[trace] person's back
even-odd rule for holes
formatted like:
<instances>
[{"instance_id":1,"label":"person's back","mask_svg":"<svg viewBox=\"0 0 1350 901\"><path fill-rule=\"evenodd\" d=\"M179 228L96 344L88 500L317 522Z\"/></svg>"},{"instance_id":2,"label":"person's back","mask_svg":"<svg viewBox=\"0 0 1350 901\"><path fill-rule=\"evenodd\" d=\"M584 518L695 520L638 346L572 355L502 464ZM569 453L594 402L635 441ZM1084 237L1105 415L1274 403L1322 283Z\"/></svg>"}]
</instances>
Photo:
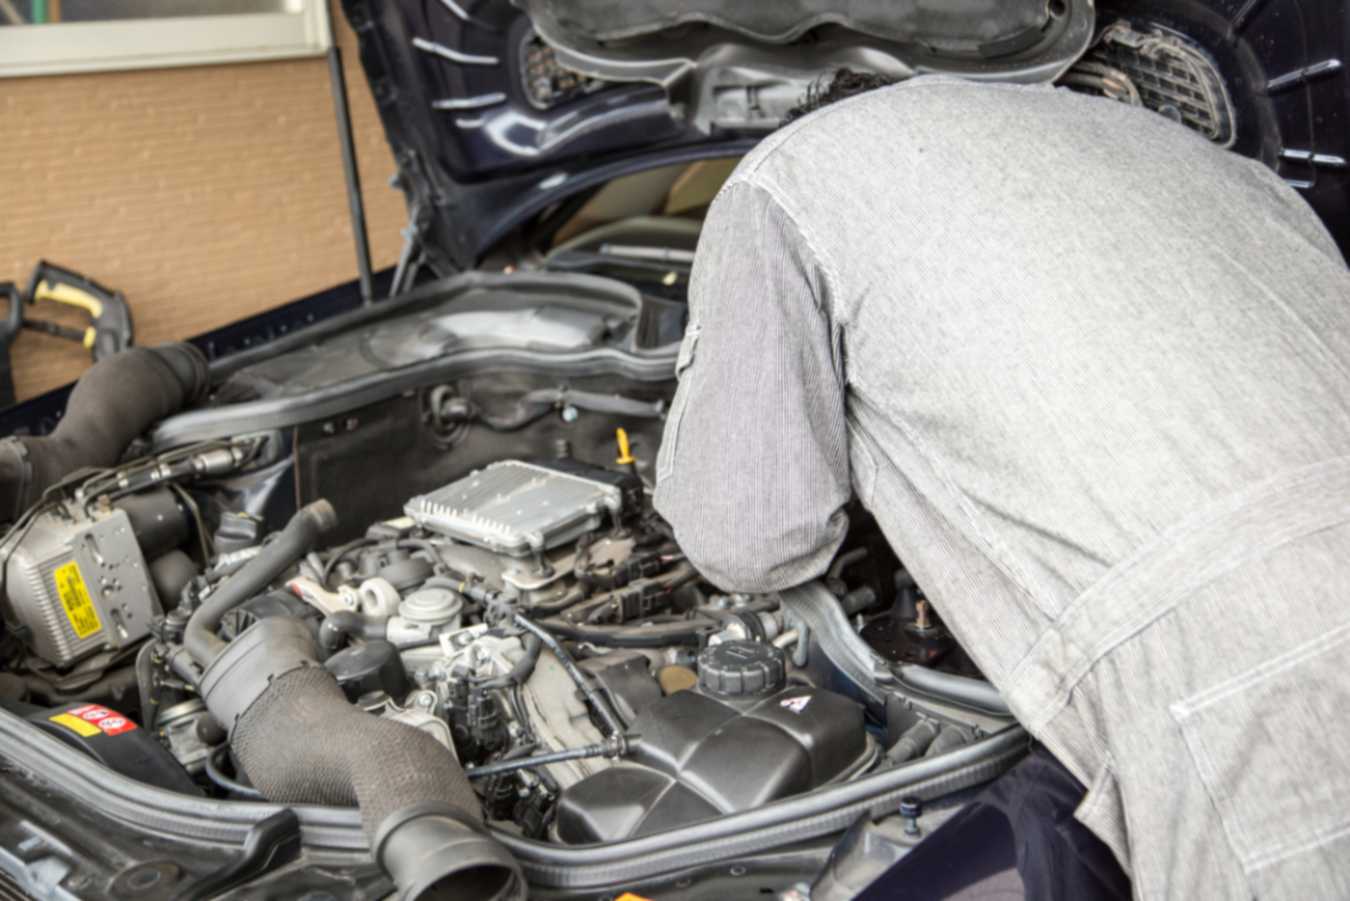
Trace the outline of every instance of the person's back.
<instances>
[{"instance_id":1,"label":"person's back","mask_svg":"<svg viewBox=\"0 0 1350 901\"><path fill-rule=\"evenodd\" d=\"M1350 825L1350 763L1333 738L1350 747L1350 726L1318 718L1350 695L1350 681L1327 670L1350 613L1339 597L1350 585L1350 540L1339 519L1350 517L1350 427L1350 276L1332 240L1296 194L1272 173L1150 112L1060 91L922 79L841 102L773 135L741 164L711 211L697 255L680 390L663 445L657 500L693 561L724 588L753 592L789 586L820 574L843 534L842 506L854 488L958 637L1028 726L1094 791L1080 815L1132 866L1141 895L1349 889L1340 837ZM1299 765L1326 773L1316 793L1247 773L1243 752L1259 767ZM1296 674L1322 697L1260 699L1266 670ZM1286 737L1261 744L1259 720L1284 703L1306 705L1272 728Z\"/></svg>"}]
</instances>

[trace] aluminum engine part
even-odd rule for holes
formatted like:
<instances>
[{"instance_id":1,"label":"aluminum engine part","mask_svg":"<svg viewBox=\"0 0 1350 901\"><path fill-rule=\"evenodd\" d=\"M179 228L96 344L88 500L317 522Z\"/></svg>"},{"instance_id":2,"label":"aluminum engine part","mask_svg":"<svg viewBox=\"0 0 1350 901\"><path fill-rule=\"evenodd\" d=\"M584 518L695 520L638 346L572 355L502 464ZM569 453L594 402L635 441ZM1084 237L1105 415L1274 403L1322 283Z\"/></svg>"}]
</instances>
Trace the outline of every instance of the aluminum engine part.
<instances>
[{"instance_id":1,"label":"aluminum engine part","mask_svg":"<svg viewBox=\"0 0 1350 901\"><path fill-rule=\"evenodd\" d=\"M435 690L442 706L448 702L451 683L470 677L489 678L508 673L525 652L519 637L490 634L487 624L479 624L452 632L442 633L437 644L403 651L400 656L410 677L418 686Z\"/></svg>"},{"instance_id":2,"label":"aluminum engine part","mask_svg":"<svg viewBox=\"0 0 1350 901\"><path fill-rule=\"evenodd\" d=\"M540 655L532 674L523 687L522 696L532 730L540 743L533 753L540 753L601 743L605 737L591 722L588 709L563 666L551 652L546 650ZM611 765L609 758L586 758L551 764L544 767L561 788L565 788Z\"/></svg>"},{"instance_id":3,"label":"aluminum engine part","mask_svg":"<svg viewBox=\"0 0 1350 901\"><path fill-rule=\"evenodd\" d=\"M397 613L388 620L386 631L386 639L397 646L402 646L426 641L440 632L459 628L462 619L463 597L448 588L430 586L412 593L398 604Z\"/></svg>"},{"instance_id":4,"label":"aluminum engine part","mask_svg":"<svg viewBox=\"0 0 1350 901\"><path fill-rule=\"evenodd\" d=\"M454 746L449 725L442 719L430 713L416 709L402 709L391 707L382 714L384 718L403 723L411 727L428 733L447 749L450 754L458 759Z\"/></svg>"},{"instance_id":5,"label":"aluminum engine part","mask_svg":"<svg viewBox=\"0 0 1350 901\"><path fill-rule=\"evenodd\" d=\"M405 513L424 528L460 541L513 557L530 556L561 545L600 527L606 514L617 515L622 509L622 491L614 485L542 466L516 461L502 461L488 466L434 492L411 499L405 506Z\"/></svg>"},{"instance_id":6,"label":"aluminum engine part","mask_svg":"<svg viewBox=\"0 0 1350 901\"><path fill-rule=\"evenodd\" d=\"M574 583L569 577L577 555L574 547L559 547L545 553L542 559L512 557L438 537L435 541L438 558L454 571L472 580L476 580L515 599L526 608L555 603L569 592Z\"/></svg>"},{"instance_id":7,"label":"aluminum engine part","mask_svg":"<svg viewBox=\"0 0 1350 901\"><path fill-rule=\"evenodd\" d=\"M159 604L127 513L119 509L97 509L87 514L81 504L70 503L37 516L8 561L6 572L8 617L26 633L26 642L37 656L57 667L65 667L100 650L120 650L147 636L151 619L159 610Z\"/></svg>"}]
</instances>

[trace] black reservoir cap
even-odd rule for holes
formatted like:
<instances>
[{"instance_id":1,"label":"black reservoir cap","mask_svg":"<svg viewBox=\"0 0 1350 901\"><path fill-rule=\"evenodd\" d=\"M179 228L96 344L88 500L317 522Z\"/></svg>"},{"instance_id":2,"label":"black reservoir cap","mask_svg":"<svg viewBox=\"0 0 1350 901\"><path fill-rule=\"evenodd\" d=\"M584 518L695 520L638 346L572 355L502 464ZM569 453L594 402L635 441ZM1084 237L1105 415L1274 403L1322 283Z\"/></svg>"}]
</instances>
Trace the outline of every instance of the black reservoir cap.
<instances>
[{"instance_id":1,"label":"black reservoir cap","mask_svg":"<svg viewBox=\"0 0 1350 901\"><path fill-rule=\"evenodd\" d=\"M708 647L700 653L698 660L700 689L716 696L728 698L747 697L773 692L782 688L786 680L786 665L784 652L771 644L740 640L725 642Z\"/></svg>"}]
</instances>

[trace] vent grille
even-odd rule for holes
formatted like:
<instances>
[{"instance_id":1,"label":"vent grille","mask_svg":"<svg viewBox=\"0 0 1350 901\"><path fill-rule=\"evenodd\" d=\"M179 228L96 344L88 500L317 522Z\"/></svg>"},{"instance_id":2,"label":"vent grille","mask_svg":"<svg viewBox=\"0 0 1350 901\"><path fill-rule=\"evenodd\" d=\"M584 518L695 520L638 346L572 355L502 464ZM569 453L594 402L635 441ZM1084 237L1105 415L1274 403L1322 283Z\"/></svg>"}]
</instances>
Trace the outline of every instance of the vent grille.
<instances>
[{"instance_id":1,"label":"vent grille","mask_svg":"<svg viewBox=\"0 0 1350 901\"><path fill-rule=\"evenodd\" d=\"M0 901L29 901L32 897L24 891L20 884L6 871L0 869Z\"/></svg>"},{"instance_id":2,"label":"vent grille","mask_svg":"<svg viewBox=\"0 0 1350 901\"><path fill-rule=\"evenodd\" d=\"M1126 21L1118 21L1104 28L1088 54L1065 75L1062 82L1074 88L1091 90L1133 105L1146 107L1195 130L1222 147L1231 147L1236 136L1233 106L1216 65L1205 52L1181 36L1155 25L1141 31Z\"/></svg>"}]
</instances>

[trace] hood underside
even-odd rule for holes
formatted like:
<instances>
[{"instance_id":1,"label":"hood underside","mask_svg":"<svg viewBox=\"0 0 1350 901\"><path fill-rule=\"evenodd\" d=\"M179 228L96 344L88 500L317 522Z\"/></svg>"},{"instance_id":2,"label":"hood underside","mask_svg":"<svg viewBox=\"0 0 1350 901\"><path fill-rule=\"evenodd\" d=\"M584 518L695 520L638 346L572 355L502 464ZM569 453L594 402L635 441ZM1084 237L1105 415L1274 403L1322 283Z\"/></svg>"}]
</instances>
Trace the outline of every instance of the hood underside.
<instances>
[{"instance_id":1,"label":"hood underside","mask_svg":"<svg viewBox=\"0 0 1350 901\"><path fill-rule=\"evenodd\" d=\"M494 241L525 218L604 178L678 159L740 154L777 126L813 83L841 66L901 78L934 71L1001 81L1046 82L1056 79L1089 45L1095 15L1090 0L963 0L934 4L911 0L798 0L775 4L698 0L674 3L580 0L344 0L343 7L359 38L361 58L396 158L416 241L433 269L442 274L471 267Z\"/></svg>"}]
</instances>

